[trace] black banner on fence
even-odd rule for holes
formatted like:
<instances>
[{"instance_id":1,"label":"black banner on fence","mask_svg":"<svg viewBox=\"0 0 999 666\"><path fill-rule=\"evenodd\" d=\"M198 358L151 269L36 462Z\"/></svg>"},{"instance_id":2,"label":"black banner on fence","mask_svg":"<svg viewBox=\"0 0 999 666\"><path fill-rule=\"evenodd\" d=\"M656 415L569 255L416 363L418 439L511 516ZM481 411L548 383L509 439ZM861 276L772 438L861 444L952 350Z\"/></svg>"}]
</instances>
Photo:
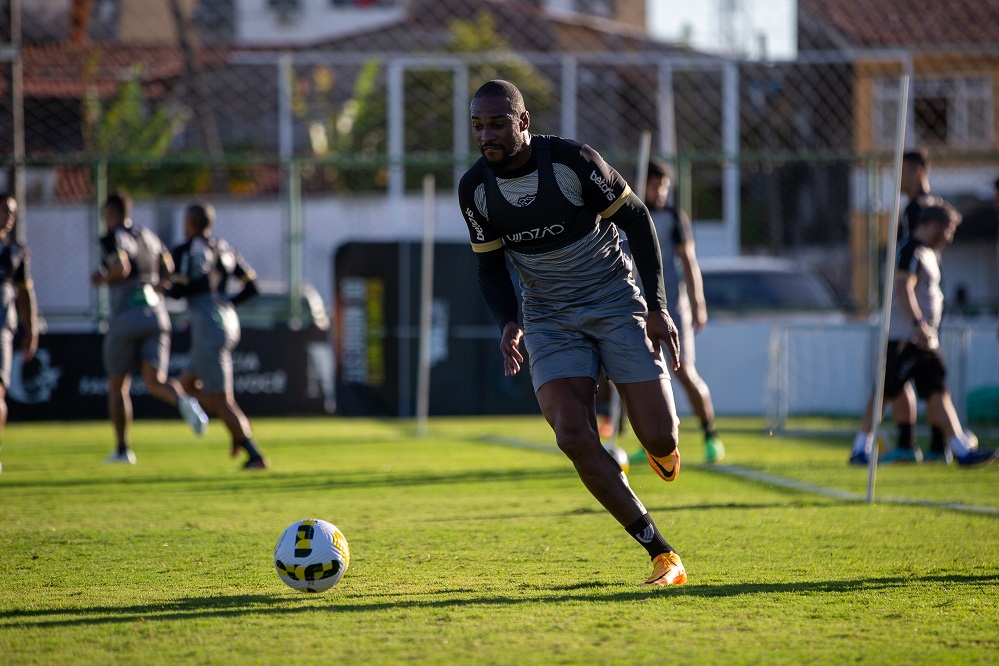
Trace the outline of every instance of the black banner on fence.
<instances>
[{"instance_id":1,"label":"black banner on fence","mask_svg":"<svg viewBox=\"0 0 999 666\"><path fill-rule=\"evenodd\" d=\"M333 410L333 368L332 351L327 332L316 329L297 331L283 329L259 330L243 328L241 343L233 353L234 387L237 402L250 417L320 414ZM107 417L107 382L102 363L102 335L95 333L43 335L33 361L23 363L19 352L15 350L7 401L11 420L58 420L101 419ZM148 395L141 376L137 374L132 381L131 392L135 417L168 418L177 416L177 410ZM183 331L172 334L170 374L177 375L187 366L190 343L189 332Z\"/></svg>"},{"instance_id":2,"label":"black banner on fence","mask_svg":"<svg viewBox=\"0 0 999 666\"><path fill-rule=\"evenodd\" d=\"M374 243L358 242L342 245L334 255L335 341L337 364L337 404L339 413L350 416L411 416L415 413L419 344L421 251L420 243ZM431 338L430 411L431 415L471 415L535 413L539 411L526 365L515 378L504 377L498 331L477 289L477 261L467 243L437 243L434 254L433 320Z\"/></svg>"}]
</instances>

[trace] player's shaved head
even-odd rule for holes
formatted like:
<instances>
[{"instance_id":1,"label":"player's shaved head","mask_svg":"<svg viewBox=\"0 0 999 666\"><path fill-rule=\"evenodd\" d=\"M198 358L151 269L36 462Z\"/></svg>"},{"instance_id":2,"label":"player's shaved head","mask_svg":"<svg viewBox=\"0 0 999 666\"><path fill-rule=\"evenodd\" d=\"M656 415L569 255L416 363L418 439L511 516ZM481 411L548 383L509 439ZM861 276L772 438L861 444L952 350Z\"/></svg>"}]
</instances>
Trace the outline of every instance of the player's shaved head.
<instances>
[{"instance_id":1,"label":"player's shaved head","mask_svg":"<svg viewBox=\"0 0 999 666\"><path fill-rule=\"evenodd\" d=\"M928 152L923 148L913 150L903 153L903 162L914 167L920 167L927 170L929 166L929 161Z\"/></svg>"},{"instance_id":2,"label":"player's shaved head","mask_svg":"<svg viewBox=\"0 0 999 666\"><path fill-rule=\"evenodd\" d=\"M213 206L209 203L195 203L188 206L185 212L185 218L192 226L195 231L199 234L203 234L214 225L215 217L215 211Z\"/></svg>"},{"instance_id":3,"label":"player's shaved head","mask_svg":"<svg viewBox=\"0 0 999 666\"><path fill-rule=\"evenodd\" d=\"M518 116L527 110L525 104L522 94L519 89L513 84L504 80L494 79L482 84L473 96L473 101L480 98L489 97L503 97L509 101L514 115Z\"/></svg>"},{"instance_id":4,"label":"player's shaved head","mask_svg":"<svg viewBox=\"0 0 999 666\"><path fill-rule=\"evenodd\" d=\"M116 220L122 221L130 217L132 204L131 199L128 194L119 191L111 194L107 198L104 205L104 210L108 211Z\"/></svg>"}]
</instances>

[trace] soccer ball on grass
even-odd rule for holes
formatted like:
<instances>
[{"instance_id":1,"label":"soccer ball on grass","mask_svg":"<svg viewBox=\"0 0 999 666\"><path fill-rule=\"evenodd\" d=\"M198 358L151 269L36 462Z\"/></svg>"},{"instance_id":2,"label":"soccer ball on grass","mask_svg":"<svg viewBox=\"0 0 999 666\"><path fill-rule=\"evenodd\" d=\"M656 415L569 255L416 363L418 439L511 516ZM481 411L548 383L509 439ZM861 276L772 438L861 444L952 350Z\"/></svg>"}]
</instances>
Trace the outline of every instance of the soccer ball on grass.
<instances>
[{"instance_id":1,"label":"soccer ball on grass","mask_svg":"<svg viewBox=\"0 0 999 666\"><path fill-rule=\"evenodd\" d=\"M338 584L349 564L349 545L343 533L334 525L324 520L311 518L297 521L288 526L277 540L274 552L274 565L281 580L293 589L310 593L322 592Z\"/></svg>"},{"instance_id":2,"label":"soccer ball on grass","mask_svg":"<svg viewBox=\"0 0 999 666\"><path fill-rule=\"evenodd\" d=\"M629 455L623 448L615 444L616 445L604 445L605 450L612 456L626 475L630 472L630 466Z\"/></svg>"}]
</instances>

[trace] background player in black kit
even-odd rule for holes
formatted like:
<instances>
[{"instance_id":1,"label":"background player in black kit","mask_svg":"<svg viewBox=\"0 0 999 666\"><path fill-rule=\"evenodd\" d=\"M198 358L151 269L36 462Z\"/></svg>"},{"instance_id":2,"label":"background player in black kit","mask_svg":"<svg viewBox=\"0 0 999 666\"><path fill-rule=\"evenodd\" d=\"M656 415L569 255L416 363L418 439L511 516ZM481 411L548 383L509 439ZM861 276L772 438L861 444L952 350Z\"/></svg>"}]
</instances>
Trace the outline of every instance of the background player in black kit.
<instances>
[{"instance_id":1,"label":"background player in black kit","mask_svg":"<svg viewBox=\"0 0 999 666\"><path fill-rule=\"evenodd\" d=\"M175 268L167 295L173 298L186 298L191 322L191 361L180 377L185 391L197 398L205 409L223 421L230 433L232 442L231 455L236 457L242 449L249 455L242 469L266 469L268 464L253 440L250 422L235 400L233 388L232 351L239 342L241 331L235 306L258 293L253 270L236 250L225 241L212 235L215 219L214 206L196 203L187 207L184 219L184 234L187 241L173 249L172 256ZM231 297L227 295L226 286L231 276L243 283L242 289Z\"/></svg>"},{"instance_id":2,"label":"background player in black kit","mask_svg":"<svg viewBox=\"0 0 999 666\"><path fill-rule=\"evenodd\" d=\"M529 356L532 381L543 414L555 432L557 444L573 464L586 488L652 557L654 569L646 585L682 584L688 580L681 559L660 533L615 460L602 448L597 429L595 387L600 366L617 386L637 436L646 450L650 465L663 480L673 481L679 472L678 424L667 367L660 350L665 347L675 370L679 365L678 331L667 313L660 251L648 210L620 175L589 146L554 136L531 136L530 118L519 90L510 82L495 80L482 85L471 100L472 135L483 155L459 181L459 201L479 265L479 288L502 333L500 345L507 376L518 372L524 359L519 347L523 338ZM644 301L620 245L617 224L628 234L633 258L646 289ZM522 279L522 313L506 266L509 257Z\"/></svg>"},{"instance_id":3,"label":"background player in black kit","mask_svg":"<svg viewBox=\"0 0 999 666\"><path fill-rule=\"evenodd\" d=\"M196 434L204 434L209 420L197 400L187 395L177 380L168 376L171 324L160 289L173 270L173 261L158 236L148 229L131 223L131 198L119 192L108 197L101 211L108 232L100 239L102 266L90 276L92 285L108 285L111 304L110 320L103 342L102 356L108 379L108 406L117 441L115 452L104 460L109 463L135 464L135 457L130 445L130 428L133 416L130 395L131 375L138 366L150 396L177 407L180 414Z\"/></svg>"},{"instance_id":4,"label":"background player in black kit","mask_svg":"<svg viewBox=\"0 0 999 666\"><path fill-rule=\"evenodd\" d=\"M0 230L0 288L2 295L2 305L0 327L0 444L7 419L6 393L11 381L11 368L13 356L13 343L19 318L24 328L24 336L20 345L24 361L30 361L37 350L38 336L36 300L30 270L30 264L28 248L17 243L13 233L17 212L17 204L15 198L5 193L0 198L4 206L2 213L4 217Z\"/></svg>"},{"instance_id":5,"label":"background player in black kit","mask_svg":"<svg viewBox=\"0 0 999 666\"><path fill-rule=\"evenodd\" d=\"M916 444L915 429L917 418L916 395L910 382L906 382L901 390L891 398L892 416L897 428L897 437L894 449L879 457L879 463L909 462L914 463L925 460L935 462L949 462L950 457L946 447L946 439L940 427L931 424L931 449L924 455ZM940 197L931 194L929 179L930 163L926 151L921 149L904 152L900 177L900 189L907 195L908 201L899 224L899 248L905 242L918 225L922 211L926 208L944 203ZM851 464L867 465L865 455L851 456ZM859 432L855 440L855 450L859 450L860 441L867 438L867 433Z\"/></svg>"}]
</instances>

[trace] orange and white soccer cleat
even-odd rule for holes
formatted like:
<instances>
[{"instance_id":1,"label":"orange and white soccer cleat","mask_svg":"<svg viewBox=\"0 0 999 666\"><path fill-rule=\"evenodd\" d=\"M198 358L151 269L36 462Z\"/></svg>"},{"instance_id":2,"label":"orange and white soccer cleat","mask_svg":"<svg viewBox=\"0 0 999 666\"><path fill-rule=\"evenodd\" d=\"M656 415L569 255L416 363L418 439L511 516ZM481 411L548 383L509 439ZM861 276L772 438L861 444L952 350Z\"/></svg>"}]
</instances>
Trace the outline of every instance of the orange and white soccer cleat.
<instances>
[{"instance_id":1,"label":"orange and white soccer cleat","mask_svg":"<svg viewBox=\"0 0 999 666\"><path fill-rule=\"evenodd\" d=\"M650 453L646 453L649 463L652 468L664 481L671 482L677 478L680 466L680 455L677 447L670 455L662 457L657 457Z\"/></svg>"},{"instance_id":2,"label":"orange and white soccer cleat","mask_svg":"<svg viewBox=\"0 0 999 666\"><path fill-rule=\"evenodd\" d=\"M650 586L655 585L659 586L674 585L679 585L687 582L687 576L683 565L677 553L672 551L656 556L653 560L654 569L652 575L641 585Z\"/></svg>"}]
</instances>

